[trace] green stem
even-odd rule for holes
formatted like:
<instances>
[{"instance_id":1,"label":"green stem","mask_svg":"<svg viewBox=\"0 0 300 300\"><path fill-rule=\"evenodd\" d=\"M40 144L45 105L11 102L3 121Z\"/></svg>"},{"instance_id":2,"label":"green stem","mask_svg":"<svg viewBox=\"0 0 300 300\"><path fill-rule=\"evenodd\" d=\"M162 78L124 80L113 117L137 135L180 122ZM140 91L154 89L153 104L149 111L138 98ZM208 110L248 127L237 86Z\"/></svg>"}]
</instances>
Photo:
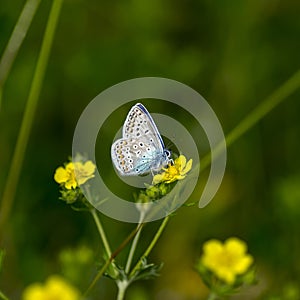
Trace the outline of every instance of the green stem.
<instances>
[{"instance_id":1,"label":"green stem","mask_svg":"<svg viewBox=\"0 0 300 300\"><path fill-rule=\"evenodd\" d=\"M50 51L52 46L55 31L62 4L62 0L53 0L53 2L49 16L42 44L37 63L31 86L24 114L18 137L6 183L1 204L0 213L0 241L1 239L1 233L4 229L5 224L10 214L16 190L20 175L22 165L33 121L45 73L49 58Z\"/></svg>"},{"instance_id":2,"label":"green stem","mask_svg":"<svg viewBox=\"0 0 300 300\"><path fill-rule=\"evenodd\" d=\"M144 223L141 223L138 227L134 229L120 245L111 255L109 259L108 259L100 270L95 277L92 282L87 289L83 295L85 297L91 290L100 278L101 278L105 271L108 267L113 261L116 257L126 246L134 237L137 233L144 225Z\"/></svg>"},{"instance_id":3,"label":"green stem","mask_svg":"<svg viewBox=\"0 0 300 300\"><path fill-rule=\"evenodd\" d=\"M111 249L109 245L108 240L105 233L103 226L97 213L96 209L92 208L90 211L92 215L98 231L100 236L103 243L106 254L107 259L108 258L112 257ZM118 275L118 271L113 261L113 260L111 261L114 272L115 277L116 276Z\"/></svg>"},{"instance_id":4,"label":"green stem","mask_svg":"<svg viewBox=\"0 0 300 300\"><path fill-rule=\"evenodd\" d=\"M140 267L142 265L143 259L147 258L150 253L154 247L161 235L169 220L170 216L166 216L168 217L165 217L159 228L150 244L149 245L133 269L130 273L129 277L132 277Z\"/></svg>"},{"instance_id":5,"label":"green stem","mask_svg":"<svg viewBox=\"0 0 300 300\"><path fill-rule=\"evenodd\" d=\"M85 299L86 297L95 285L97 282L102 276L108 267L111 263L113 259L111 256L110 259L108 259L102 267L94 278L90 285L89 286L84 293L82 297L82 299Z\"/></svg>"},{"instance_id":6,"label":"green stem","mask_svg":"<svg viewBox=\"0 0 300 300\"><path fill-rule=\"evenodd\" d=\"M140 225L142 224L144 217L144 213L141 212L141 214L139 222L137 228L139 228L136 235L135 236L133 241L132 244L128 257L125 269L125 273L128 274L130 270L131 265L136 248L139 240L142 229L142 227Z\"/></svg>"},{"instance_id":7,"label":"green stem","mask_svg":"<svg viewBox=\"0 0 300 300\"><path fill-rule=\"evenodd\" d=\"M126 281L122 281L120 282L117 283L118 289L118 291L117 300L123 300L125 295L126 290L128 286L128 282Z\"/></svg>"},{"instance_id":8,"label":"green stem","mask_svg":"<svg viewBox=\"0 0 300 300\"><path fill-rule=\"evenodd\" d=\"M227 134L226 139L227 148L232 144L251 128L274 108L284 100L286 99L300 87L300 70L299 70L294 74L259 105L251 112L232 130ZM204 169L210 164L211 160L211 154L207 154L201 161L201 168ZM218 153L222 149L221 144L216 147L213 151Z\"/></svg>"},{"instance_id":9,"label":"green stem","mask_svg":"<svg viewBox=\"0 0 300 300\"><path fill-rule=\"evenodd\" d=\"M23 8L15 26L5 49L1 58L0 65L0 94L2 94L2 90L11 68L21 46L25 38L34 16L40 4L40 0L27 0ZM1 106L1 95L0 97L0 108Z\"/></svg>"},{"instance_id":10,"label":"green stem","mask_svg":"<svg viewBox=\"0 0 300 300\"><path fill-rule=\"evenodd\" d=\"M111 257L111 251L106 235L99 217L97 213L96 209L92 208L90 211L92 215L98 231L104 246L107 257Z\"/></svg>"},{"instance_id":11,"label":"green stem","mask_svg":"<svg viewBox=\"0 0 300 300\"><path fill-rule=\"evenodd\" d=\"M7 298L0 290L0 300L9 300L9 298Z\"/></svg>"}]
</instances>

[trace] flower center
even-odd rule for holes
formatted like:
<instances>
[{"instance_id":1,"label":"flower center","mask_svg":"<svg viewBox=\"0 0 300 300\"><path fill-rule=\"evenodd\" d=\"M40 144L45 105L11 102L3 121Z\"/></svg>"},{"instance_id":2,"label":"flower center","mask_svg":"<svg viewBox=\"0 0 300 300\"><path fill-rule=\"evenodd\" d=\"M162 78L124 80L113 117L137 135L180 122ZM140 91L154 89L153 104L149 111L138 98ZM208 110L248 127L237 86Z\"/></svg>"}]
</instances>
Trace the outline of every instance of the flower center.
<instances>
[{"instance_id":1,"label":"flower center","mask_svg":"<svg viewBox=\"0 0 300 300\"><path fill-rule=\"evenodd\" d=\"M234 257L229 253L225 251L222 252L224 253L220 253L217 257L216 259L217 259L219 265L224 267L231 268L235 263L235 257Z\"/></svg>"},{"instance_id":2,"label":"flower center","mask_svg":"<svg viewBox=\"0 0 300 300\"><path fill-rule=\"evenodd\" d=\"M169 172L170 177L173 177L179 174L179 173L178 169L174 166L170 166L168 169L168 174Z\"/></svg>"},{"instance_id":3,"label":"flower center","mask_svg":"<svg viewBox=\"0 0 300 300\"><path fill-rule=\"evenodd\" d=\"M67 180L72 181L76 181L75 174L74 170L69 170L67 171L69 176L68 175L69 179Z\"/></svg>"}]
</instances>

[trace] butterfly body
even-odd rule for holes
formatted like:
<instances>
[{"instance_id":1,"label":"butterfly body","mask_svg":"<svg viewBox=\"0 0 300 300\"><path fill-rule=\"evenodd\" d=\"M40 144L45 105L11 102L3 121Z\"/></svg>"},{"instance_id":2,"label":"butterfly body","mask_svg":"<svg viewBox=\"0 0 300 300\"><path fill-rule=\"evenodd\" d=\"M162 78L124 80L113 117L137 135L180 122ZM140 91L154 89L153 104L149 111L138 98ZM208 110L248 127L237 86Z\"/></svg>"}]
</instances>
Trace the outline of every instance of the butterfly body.
<instances>
[{"instance_id":1,"label":"butterfly body","mask_svg":"<svg viewBox=\"0 0 300 300\"><path fill-rule=\"evenodd\" d=\"M122 133L123 137L114 142L111 148L111 154L112 160L116 168L121 175L140 175L159 170L170 162L170 152L165 147L161 136L151 116L145 107L140 102L131 108L125 120Z\"/></svg>"}]
</instances>

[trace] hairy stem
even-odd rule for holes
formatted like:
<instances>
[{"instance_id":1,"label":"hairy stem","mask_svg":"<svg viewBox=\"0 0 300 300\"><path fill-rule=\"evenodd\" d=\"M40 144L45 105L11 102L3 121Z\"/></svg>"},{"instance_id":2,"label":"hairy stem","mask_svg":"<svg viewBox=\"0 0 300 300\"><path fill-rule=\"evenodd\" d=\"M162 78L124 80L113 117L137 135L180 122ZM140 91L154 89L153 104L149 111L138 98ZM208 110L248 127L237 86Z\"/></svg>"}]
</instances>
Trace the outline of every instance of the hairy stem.
<instances>
[{"instance_id":1,"label":"hairy stem","mask_svg":"<svg viewBox=\"0 0 300 300\"><path fill-rule=\"evenodd\" d=\"M139 225L142 224L144 217L144 213L141 213L140 219L138 224L137 226L138 230L137 233L134 238L132 244L128 257L125 269L125 273L128 274L130 270L131 265L136 248L139 240L142 229L143 228Z\"/></svg>"},{"instance_id":2,"label":"hairy stem","mask_svg":"<svg viewBox=\"0 0 300 300\"><path fill-rule=\"evenodd\" d=\"M129 277L132 277L140 267L143 261L143 259L147 258L152 250L156 244L161 235L169 220L170 216L166 216L168 217L165 217L159 228L151 242L133 269L130 273Z\"/></svg>"},{"instance_id":3,"label":"hairy stem","mask_svg":"<svg viewBox=\"0 0 300 300\"><path fill-rule=\"evenodd\" d=\"M144 223L141 223L138 227L133 230L127 237L111 255L108 260L107 260L103 266L99 271L83 295L85 297L91 290L97 282L102 276L106 270L113 261L115 258L126 246L135 236L140 229L144 226Z\"/></svg>"},{"instance_id":4,"label":"hairy stem","mask_svg":"<svg viewBox=\"0 0 300 300\"><path fill-rule=\"evenodd\" d=\"M98 231L104 246L105 251L107 255L107 257L111 257L111 251L106 235L103 227L99 217L97 213L96 209L92 208L90 211L92 215Z\"/></svg>"}]
</instances>

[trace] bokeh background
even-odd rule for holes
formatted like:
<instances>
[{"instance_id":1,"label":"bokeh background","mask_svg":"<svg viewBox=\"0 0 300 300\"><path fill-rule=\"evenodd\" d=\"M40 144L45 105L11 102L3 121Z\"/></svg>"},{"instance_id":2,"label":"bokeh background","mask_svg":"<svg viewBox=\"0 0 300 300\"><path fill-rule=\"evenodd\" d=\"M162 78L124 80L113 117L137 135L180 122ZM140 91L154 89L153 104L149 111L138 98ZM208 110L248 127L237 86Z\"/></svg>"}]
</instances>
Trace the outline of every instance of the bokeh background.
<instances>
[{"instance_id":1,"label":"bokeh background","mask_svg":"<svg viewBox=\"0 0 300 300\"><path fill-rule=\"evenodd\" d=\"M300 2L295 0L211 1L207 0L167 1L154 0L148 1L129 0L125 1L65 0L63 6L44 83L38 105L12 212L5 228L6 236L3 246L6 251L0 286L13 299L18 299L23 288L32 282L43 281L51 274L60 272L59 254L64 249L84 244L89 246L97 260L101 258L102 249L92 220L88 214L76 212L59 199L58 187L53 178L54 170L70 156L74 128L83 109L97 94L114 84L132 78L148 76L167 77L187 84L203 95L217 114L226 134L300 67ZM244 239L256 261L259 282L256 287L246 290L236 299L300 299L300 225L300 144L299 101L300 91L296 91L228 149L227 170L221 187L214 200L206 208L184 207L173 217L151 257L154 262L165 262L159 279L134 284L130 287L126 300L159 300L204 299L208 291L192 267L200 254L203 242L210 238L225 239L233 235ZM2 194L20 126L51 3L47 0L42 2L5 85L0 113L0 194ZM0 6L0 51L3 51L24 3L23 0L3 0ZM134 225L118 222L102 216L113 249L126 237ZM94 293L97 299L114 299L117 289L109 279L102 279ZM158 225L154 223L146 227L139 252L146 246ZM168 112L169 107L160 108ZM119 259L125 259L124 253Z\"/></svg>"}]
</instances>

